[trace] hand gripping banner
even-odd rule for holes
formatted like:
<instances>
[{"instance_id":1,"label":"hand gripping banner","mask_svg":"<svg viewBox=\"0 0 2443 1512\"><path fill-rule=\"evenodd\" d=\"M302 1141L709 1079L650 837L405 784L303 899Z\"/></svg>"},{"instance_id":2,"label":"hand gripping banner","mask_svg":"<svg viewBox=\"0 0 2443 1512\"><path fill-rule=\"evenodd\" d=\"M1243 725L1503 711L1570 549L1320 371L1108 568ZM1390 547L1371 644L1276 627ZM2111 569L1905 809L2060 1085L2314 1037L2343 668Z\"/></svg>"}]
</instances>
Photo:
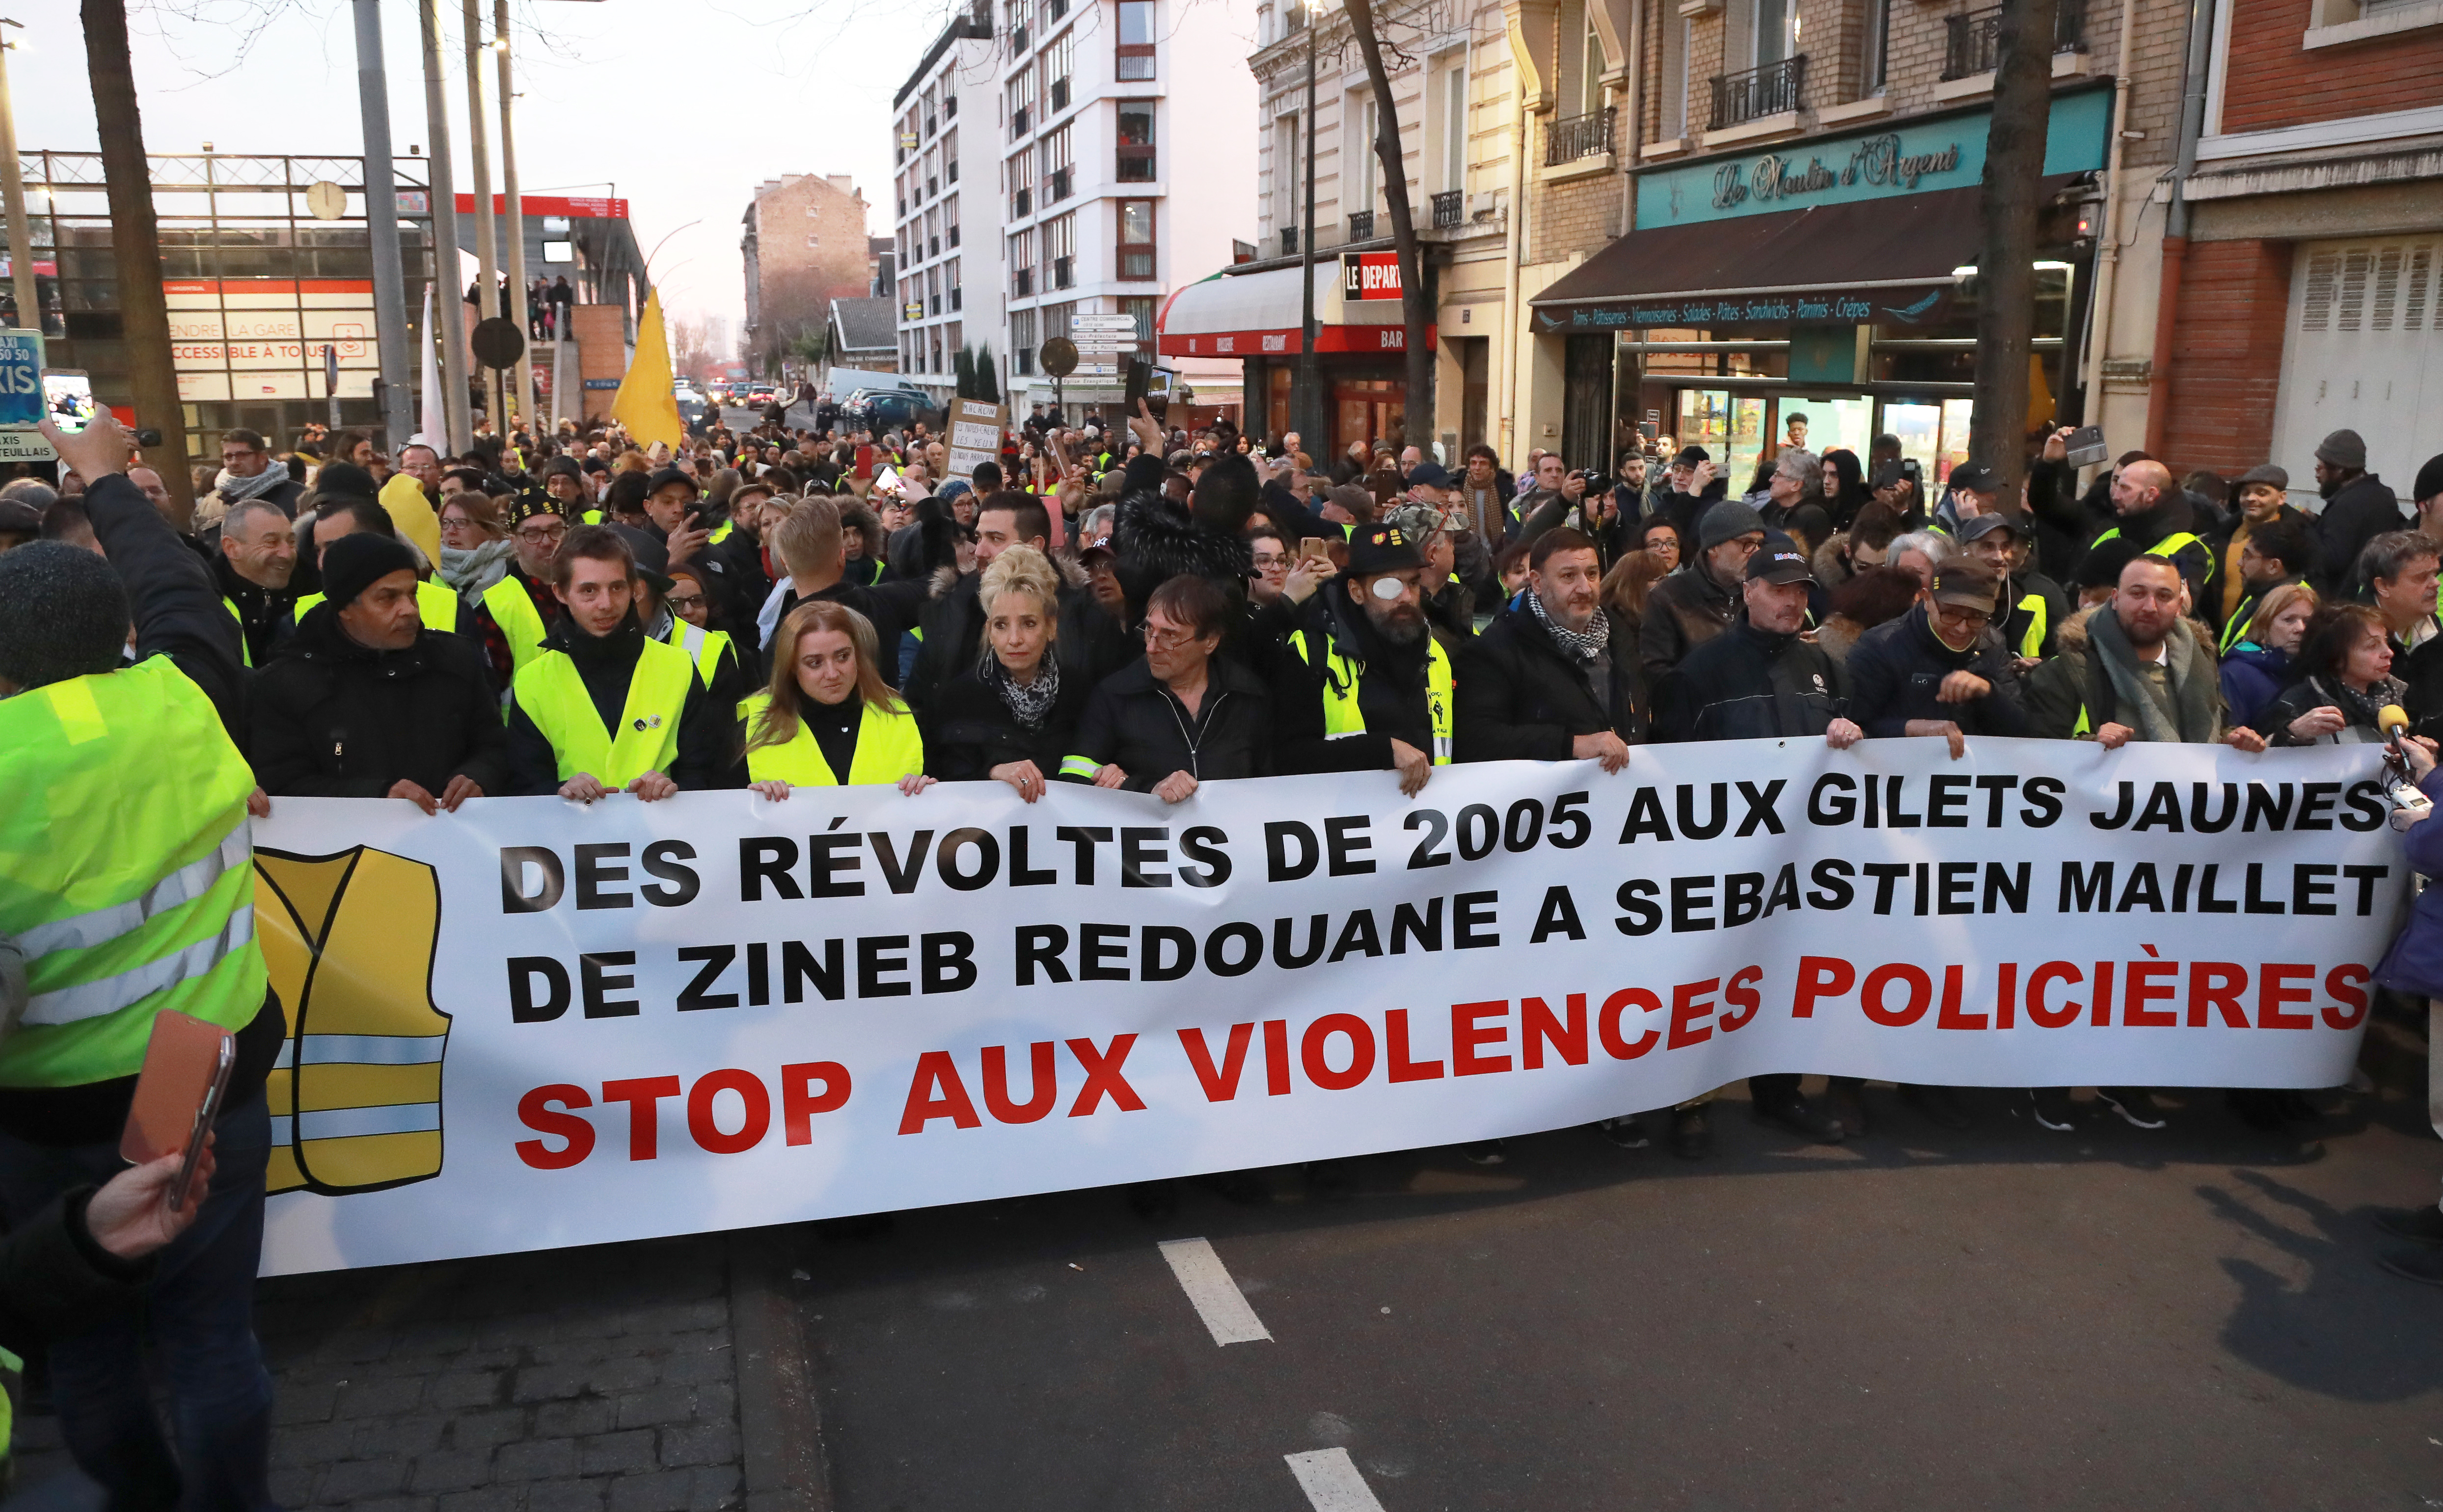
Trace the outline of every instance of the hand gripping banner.
<instances>
[{"instance_id":1,"label":"hand gripping banner","mask_svg":"<svg viewBox=\"0 0 2443 1512\"><path fill-rule=\"evenodd\" d=\"M1977 740L1954 763L1940 741L1749 742L1640 748L1618 775L1588 763L1442 766L1413 801L1385 772L1208 784L1185 803L1064 784L1030 806L1001 784L944 784L911 800L891 787L689 794L663 802L485 800L431 819L402 802L282 799L255 831L263 942L292 1031L270 1092L280 1127L265 1259L273 1273L378 1264L784 1222L1497 1137L1666 1106L1751 1073L1816 1072L1948 1085L2331 1086L2348 1079L2379 962L2403 913L2409 880L2365 746L2241 755L2222 747Z\"/></svg>"}]
</instances>

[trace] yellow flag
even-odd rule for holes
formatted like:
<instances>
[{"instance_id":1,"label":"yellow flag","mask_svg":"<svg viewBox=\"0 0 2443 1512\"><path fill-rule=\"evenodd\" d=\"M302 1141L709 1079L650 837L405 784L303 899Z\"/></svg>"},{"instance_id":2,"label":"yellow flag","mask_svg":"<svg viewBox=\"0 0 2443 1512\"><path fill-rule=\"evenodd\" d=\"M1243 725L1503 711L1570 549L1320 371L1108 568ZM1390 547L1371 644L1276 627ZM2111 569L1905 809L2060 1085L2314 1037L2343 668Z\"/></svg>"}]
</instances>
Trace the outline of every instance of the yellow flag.
<instances>
[{"instance_id":1,"label":"yellow flag","mask_svg":"<svg viewBox=\"0 0 2443 1512\"><path fill-rule=\"evenodd\" d=\"M612 407L612 416L623 426L641 448L659 441L675 451L685 439L685 429L678 411L673 387L673 372L665 335L663 318L657 290L650 292L640 319L634 354Z\"/></svg>"}]
</instances>

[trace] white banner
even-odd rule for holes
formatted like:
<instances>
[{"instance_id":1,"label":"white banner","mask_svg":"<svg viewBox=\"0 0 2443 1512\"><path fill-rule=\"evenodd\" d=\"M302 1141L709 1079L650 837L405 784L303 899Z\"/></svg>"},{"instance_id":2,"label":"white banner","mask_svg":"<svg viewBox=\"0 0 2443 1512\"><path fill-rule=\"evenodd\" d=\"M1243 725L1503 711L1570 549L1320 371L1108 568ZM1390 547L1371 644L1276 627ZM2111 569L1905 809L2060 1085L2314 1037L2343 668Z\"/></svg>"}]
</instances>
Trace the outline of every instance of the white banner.
<instances>
[{"instance_id":1,"label":"white banner","mask_svg":"<svg viewBox=\"0 0 2443 1512\"><path fill-rule=\"evenodd\" d=\"M579 805L551 799L479 801L432 819L403 802L281 799L257 829L259 929L293 1032L270 1088L277 1134L265 1266L274 1273L425 1260L786 1222L1496 1137L1666 1106L1747 1074L1798 1070L1949 1085L2331 1086L2348 1079L2378 962L2400 917L2409 880L2361 746L2244 756L2217 747L1975 740L1961 762L1925 740L1643 747L1617 776L1588 763L1443 766L1413 802L1384 773L1210 784L1185 803L1063 784L1030 807L999 784L801 790L781 804L741 791Z\"/></svg>"}]
</instances>

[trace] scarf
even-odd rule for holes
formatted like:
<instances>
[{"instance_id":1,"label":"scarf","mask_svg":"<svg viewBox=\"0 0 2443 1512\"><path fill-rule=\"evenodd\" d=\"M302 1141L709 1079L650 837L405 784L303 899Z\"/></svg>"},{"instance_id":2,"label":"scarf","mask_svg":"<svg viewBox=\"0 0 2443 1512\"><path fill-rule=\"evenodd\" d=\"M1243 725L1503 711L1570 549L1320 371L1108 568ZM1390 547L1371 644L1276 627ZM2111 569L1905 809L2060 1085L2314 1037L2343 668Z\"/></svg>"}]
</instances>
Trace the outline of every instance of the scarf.
<instances>
[{"instance_id":1,"label":"scarf","mask_svg":"<svg viewBox=\"0 0 2443 1512\"><path fill-rule=\"evenodd\" d=\"M487 542L471 550L443 546L439 574L451 588L471 598L478 597L506 575L514 554L514 544L506 539Z\"/></svg>"},{"instance_id":2,"label":"scarf","mask_svg":"<svg viewBox=\"0 0 2443 1512\"><path fill-rule=\"evenodd\" d=\"M1559 648L1578 660L1590 664L1601 658L1608 649L1608 636L1600 613L1588 631L1582 632L1570 630L1552 618L1537 595L1531 591L1522 594L1534 618Z\"/></svg>"},{"instance_id":3,"label":"scarf","mask_svg":"<svg viewBox=\"0 0 2443 1512\"><path fill-rule=\"evenodd\" d=\"M1001 698L1018 723L1031 732L1039 731L1047 721L1059 694L1059 676L1056 659L1048 655L1040 661L1035 680L1027 685L1017 682L995 655L988 651L981 658L977 675Z\"/></svg>"},{"instance_id":4,"label":"scarf","mask_svg":"<svg viewBox=\"0 0 2443 1512\"><path fill-rule=\"evenodd\" d=\"M2384 705L2403 703L2407 692L2407 685L2398 678L2388 677L2371 686L2367 692L2360 694L2337 678L2329 680L2317 675L2308 679L2309 684L2332 706L2341 711L2350 725L2366 729L2380 729L2379 715Z\"/></svg>"},{"instance_id":5,"label":"scarf","mask_svg":"<svg viewBox=\"0 0 2443 1512\"><path fill-rule=\"evenodd\" d=\"M231 505L259 497L289 481L289 474L285 464L274 459L266 464L263 471L252 477L240 477L225 469L218 473L215 483L216 490L227 504Z\"/></svg>"},{"instance_id":6,"label":"scarf","mask_svg":"<svg viewBox=\"0 0 2443 1512\"><path fill-rule=\"evenodd\" d=\"M2120 704L2135 710L2139 718L2139 738L2149 742L2208 744L2216 738L2219 722L2215 700L2219 686L2211 672L2204 678L2193 675L2194 635L2184 623L2176 621L2162 647L2171 700L2168 708L2155 696L2134 649L2108 604L2089 616L2086 621L2092 655L2103 672ZM2110 717L2105 711L2090 710L2090 717L2098 727Z\"/></svg>"}]
</instances>

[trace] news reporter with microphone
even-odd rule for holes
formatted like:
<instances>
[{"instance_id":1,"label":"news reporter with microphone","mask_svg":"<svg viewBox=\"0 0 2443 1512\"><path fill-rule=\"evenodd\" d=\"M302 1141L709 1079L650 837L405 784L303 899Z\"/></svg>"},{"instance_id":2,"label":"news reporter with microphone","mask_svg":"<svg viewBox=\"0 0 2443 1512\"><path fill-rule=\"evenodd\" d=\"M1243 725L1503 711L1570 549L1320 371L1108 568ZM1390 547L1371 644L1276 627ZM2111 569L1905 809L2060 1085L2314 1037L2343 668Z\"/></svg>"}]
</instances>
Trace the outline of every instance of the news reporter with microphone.
<instances>
[{"instance_id":1,"label":"news reporter with microphone","mask_svg":"<svg viewBox=\"0 0 2443 1512\"><path fill-rule=\"evenodd\" d=\"M2321 744L2381 743L2391 738L2378 717L2384 707L2402 703L2407 689L2391 675L2394 655L2383 621L2377 610L2358 603L2325 605L2310 619L2293 663L2301 674L2254 723L2276 747L2295 747Z\"/></svg>"}]
</instances>

